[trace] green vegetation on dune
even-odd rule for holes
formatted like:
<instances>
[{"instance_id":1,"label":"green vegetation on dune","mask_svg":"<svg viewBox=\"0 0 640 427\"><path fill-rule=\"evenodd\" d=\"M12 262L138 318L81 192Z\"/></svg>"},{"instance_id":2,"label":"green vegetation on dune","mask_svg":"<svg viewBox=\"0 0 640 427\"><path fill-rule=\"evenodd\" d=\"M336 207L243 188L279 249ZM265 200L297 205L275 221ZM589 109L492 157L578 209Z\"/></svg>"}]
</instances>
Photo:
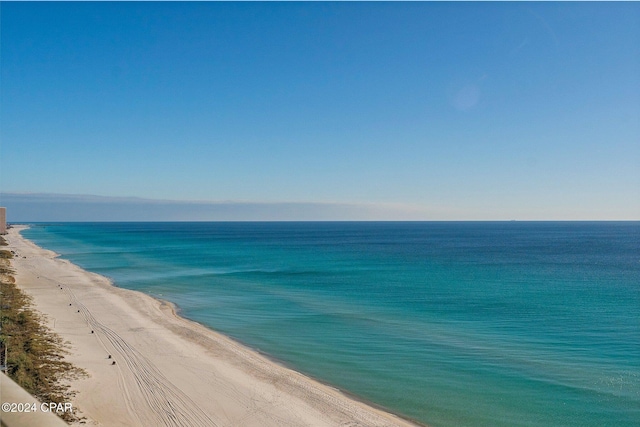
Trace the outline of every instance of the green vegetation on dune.
<instances>
[{"instance_id":1,"label":"green vegetation on dune","mask_svg":"<svg viewBox=\"0 0 640 427\"><path fill-rule=\"evenodd\" d=\"M30 297L16 287L10 263L13 254L7 250L0 250L0 353L3 359L6 351L7 374L23 388L42 402L69 403L75 394L66 381L86 374L84 371L65 361L64 356L67 352L66 343L46 326L42 316L31 308ZM80 421L76 413L60 413L63 419L68 422ZM0 236L0 245L7 244Z\"/></svg>"}]
</instances>

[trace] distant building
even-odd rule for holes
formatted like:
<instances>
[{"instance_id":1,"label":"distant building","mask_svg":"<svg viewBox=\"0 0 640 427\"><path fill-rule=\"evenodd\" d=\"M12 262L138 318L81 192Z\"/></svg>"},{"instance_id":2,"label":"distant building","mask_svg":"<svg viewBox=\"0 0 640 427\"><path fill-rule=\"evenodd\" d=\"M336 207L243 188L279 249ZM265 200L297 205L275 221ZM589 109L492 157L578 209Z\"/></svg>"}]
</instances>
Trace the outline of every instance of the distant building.
<instances>
[{"instance_id":1,"label":"distant building","mask_svg":"<svg viewBox=\"0 0 640 427\"><path fill-rule=\"evenodd\" d=\"M0 207L0 234L6 234L7 230L6 221L6 208L4 207Z\"/></svg>"}]
</instances>

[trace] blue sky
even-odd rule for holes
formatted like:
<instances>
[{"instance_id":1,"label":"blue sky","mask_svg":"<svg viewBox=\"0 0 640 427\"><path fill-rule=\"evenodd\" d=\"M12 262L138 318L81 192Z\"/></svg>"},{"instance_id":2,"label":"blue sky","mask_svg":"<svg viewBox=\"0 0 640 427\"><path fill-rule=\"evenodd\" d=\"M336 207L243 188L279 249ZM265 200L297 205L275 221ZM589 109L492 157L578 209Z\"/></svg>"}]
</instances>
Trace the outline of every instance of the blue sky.
<instances>
[{"instance_id":1,"label":"blue sky","mask_svg":"<svg viewBox=\"0 0 640 427\"><path fill-rule=\"evenodd\" d=\"M292 219L291 205L360 206L356 213L338 210L323 219L640 219L640 4L632 3L37 3L1 3L2 108L0 190L0 203L9 204L11 193L27 193L158 199L179 203L194 201L270 207L270 217ZM261 219L258 207L251 219Z\"/></svg>"}]
</instances>

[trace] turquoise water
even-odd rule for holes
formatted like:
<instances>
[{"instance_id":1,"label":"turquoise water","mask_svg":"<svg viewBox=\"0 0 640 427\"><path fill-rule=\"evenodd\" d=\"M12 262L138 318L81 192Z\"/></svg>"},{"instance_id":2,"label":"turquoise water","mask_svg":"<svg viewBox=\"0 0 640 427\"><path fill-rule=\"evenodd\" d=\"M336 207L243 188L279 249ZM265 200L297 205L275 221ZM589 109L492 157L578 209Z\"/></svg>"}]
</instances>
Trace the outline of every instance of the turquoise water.
<instances>
[{"instance_id":1,"label":"turquoise water","mask_svg":"<svg viewBox=\"0 0 640 427\"><path fill-rule=\"evenodd\" d=\"M176 303L184 316L219 330L300 370L400 414L433 426L619 426L640 426L640 222L570 223L539 222L457 223L421 223L108 223L34 224L22 234L87 269L112 278L118 286L138 290Z\"/></svg>"}]
</instances>

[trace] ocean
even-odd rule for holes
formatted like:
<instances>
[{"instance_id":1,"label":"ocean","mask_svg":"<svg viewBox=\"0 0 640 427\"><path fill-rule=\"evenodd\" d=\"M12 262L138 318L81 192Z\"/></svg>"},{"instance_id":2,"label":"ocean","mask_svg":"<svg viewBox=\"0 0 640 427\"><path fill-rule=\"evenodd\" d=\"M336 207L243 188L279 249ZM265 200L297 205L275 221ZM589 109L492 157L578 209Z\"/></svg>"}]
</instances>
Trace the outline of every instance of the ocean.
<instances>
[{"instance_id":1,"label":"ocean","mask_svg":"<svg viewBox=\"0 0 640 427\"><path fill-rule=\"evenodd\" d=\"M181 222L177 223L34 223L22 235L84 268L111 278L118 287L137 290L177 304L182 315L230 336L302 372L391 411L435 427L597 426L634 427L640 426L640 222Z\"/></svg>"}]
</instances>

